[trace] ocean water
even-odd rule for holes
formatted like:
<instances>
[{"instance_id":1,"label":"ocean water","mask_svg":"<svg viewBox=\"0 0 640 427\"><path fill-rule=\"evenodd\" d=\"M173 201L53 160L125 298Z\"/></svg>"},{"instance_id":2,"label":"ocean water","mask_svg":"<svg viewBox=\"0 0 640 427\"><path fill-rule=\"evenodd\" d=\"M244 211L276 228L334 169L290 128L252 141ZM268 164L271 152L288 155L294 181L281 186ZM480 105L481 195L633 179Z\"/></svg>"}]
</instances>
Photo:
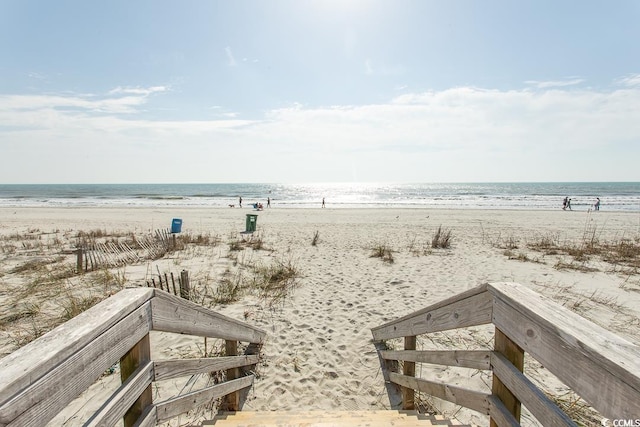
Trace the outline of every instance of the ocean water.
<instances>
[{"instance_id":1,"label":"ocean water","mask_svg":"<svg viewBox=\"0 0 640 427\"><path fill-rule=\"evenodd\" d=\"M273 208L305 208L320 207L324 197L328 208L383 208L390 207L423 208L502 209L552 210L561 209L563 198L567 196L572 199L571 204L574 210L590 210L597 196L601 199L601 210L640 212L640 182L614 183L610 182L590 183L450 183L396 184L356 183L282 184L56 184L35 185L19 184L12 185L0 184L0 207L226 207L231 204L237 205L241 196L245 206L259 201L266 206L267 198L271 199Z\"/></svg>"}]
</instances>

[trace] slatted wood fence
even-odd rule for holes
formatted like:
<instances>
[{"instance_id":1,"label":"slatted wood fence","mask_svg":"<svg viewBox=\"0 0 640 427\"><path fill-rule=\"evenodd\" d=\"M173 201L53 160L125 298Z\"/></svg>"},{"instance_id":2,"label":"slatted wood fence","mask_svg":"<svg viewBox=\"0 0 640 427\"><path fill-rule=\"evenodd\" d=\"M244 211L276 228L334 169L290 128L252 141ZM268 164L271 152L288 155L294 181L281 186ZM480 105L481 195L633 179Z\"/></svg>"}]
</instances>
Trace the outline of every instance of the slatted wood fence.
<instances>
[{"instance_id":1,"label":"slatted wood fence","mask_svg":"<svg viewBox=\"0 0 640 427\"><path fill-rule=\"evenodd\" d=\"M162 274L159 270L157 276L150 279L152 280L147 280L147 287L158 288L174 295L187 299L191 299L191 289L189 275L188 271L182 270L177 280L172 271L169 275L166 273Z\"/></svg>"},{"instance_id":2,"label":"slatted wood fence","mask_svg":"<svg viewBox=\"0 0 640 427\"><path fill-rule=\"evenodd\" d=\"M0 360L0 426L44 426L114 364L120 361L122 384L89 419L83 420L86 426L113 425L123 418L125 426L153 426L219 398L226 397L228 410L238 410L239 392L252 386L255 376L250 372L258 362L258 351L267 333L245 323L219 314L186 300L155 289L138 288L123 290L11 354ZM226 342L227 356L189 359L151 360L149 331L160 331L222 339ZM152 382L207 373L220 370L226 373L226 381L159 402L153 401ZM238 342L249 343L244 355L238 355Z\"/></svg>"},{"instance_id":3,"label":"slatted wood fence","mask_svg":"<svg viewBox=\"0 0 640 427\"><path fill-rule=\"evenodd\" d=\"M415 390L491 416L491 426L519 426L522 404L543 426L575 426L574 421L549 399L522 371L525 354L535 359L600 413L611 420L640 420L640 348L523 286L515 283L493 283L483 285L401 318L372 329L374 341L380 343L391 339L404 338L404 350L382 350L379 354L384 363L384 369L402 362L402 372L385 372L388 380L402 388L404 409L413 409ZM420 335L486 324L495 324L495 341L493 350L462 351L453 349L445 351L416 351L416 337ZM415 363L434 364L492 371L493 379L490 393L467 389L431 379L415 377Z\"/></svg>"},{"instance_id":4,"label":"slatted wood fence","mask_svg":"<svg viewBox=\"0 0 640 427\"><path fill-rule=\"evenodd\" d=\"M149 259L159 259L176 246L176 236L167 229L157 230L152 234L139 237L134 236L136 248L132 248L126 241L112 241L102 242L94 241L82 243L75 251L77 256L76 269L79 273L97 270L103 268L121 267L130 264L134 264Z\"/></svg>"}]
</instances>

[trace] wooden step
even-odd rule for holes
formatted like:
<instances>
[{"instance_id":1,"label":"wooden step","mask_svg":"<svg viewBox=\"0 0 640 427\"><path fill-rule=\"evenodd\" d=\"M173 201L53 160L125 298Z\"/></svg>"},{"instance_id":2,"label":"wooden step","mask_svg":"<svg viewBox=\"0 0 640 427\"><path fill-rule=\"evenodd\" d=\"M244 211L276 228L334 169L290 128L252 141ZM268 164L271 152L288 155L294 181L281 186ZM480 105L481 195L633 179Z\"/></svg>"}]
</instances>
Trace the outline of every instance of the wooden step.
<instances>
[{"instance_id":1,"label":"wooden step","mask_svg":"<svg viewBox=\"0 0 640 427\"><path fill-rule=\"evenodd\" d=\"M458 422L449 420L436 416L421 414L415 411L380 410L374 411L333 411L312 410L308 411L244 411L219 413L213 420L203 422L201 426L236 427L322 427L339 426L368 427L397 426L461 426Z\"/></svg>"}]
</instances>

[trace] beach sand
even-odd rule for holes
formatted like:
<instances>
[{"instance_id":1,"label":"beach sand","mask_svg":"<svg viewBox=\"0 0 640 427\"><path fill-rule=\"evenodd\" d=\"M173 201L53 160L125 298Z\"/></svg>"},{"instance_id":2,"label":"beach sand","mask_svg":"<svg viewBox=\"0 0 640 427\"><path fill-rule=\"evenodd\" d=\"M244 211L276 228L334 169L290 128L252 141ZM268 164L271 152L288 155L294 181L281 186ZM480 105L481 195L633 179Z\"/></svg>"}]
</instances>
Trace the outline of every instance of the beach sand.
<instances>
[{"instance_id":1,"label":"beach sand","mask_svg":"<svg viewBox=\"0 0 640 427\"><path fill-rule=\"evenodd\" d=\"M29 275L14 272L29 259L63 253L68 264L75 265L73 238L80 230L139 235L170 227L172 218L182 218L182 233L212 235L220 241L217 245L194 246L153 261L112 269L116 285L87 285L86 279L71 276L66 283L75 292L112 293L124 286L144 286L157 273L188 271L201 301L206 302L203 289L215 290L222 277L252 278L251 266L281 263L295 267L298 274L293 291L284 301L273 306L254 295L245 295L239 302L212 307L219 312L262 328L268 333L255 383L243 408L255 410L333 409L357 410L386 409L396 403L387 393L370 329L486 282L519 282L636 344L640 342L640 276L594 256L584 263L564 254L552 255L528 247L549 238L563 245L580 245L585 239L616 242L640 237L640 213L546 211L403 209L282 209L276 207L258 212L248 209L82 208L0 209L0 311L6 316L24 306L26 298L15 299L29 283ZM13 322L4 321L0 330L0 350L3 355L15 349L18 336L40 317L60 312L60 304L43 302L39 315ZM463 349L483 345L491 347L491 330L480 328L476 331L420 340L418 348L443 348L452 343ZM154 357L203 352L203 342L168 334L152 335ZM91 411L92 393L99 395L119 383L115 374L79 398L54 422L71 425ZM417 373L471 388L486 387L487 377L469 371L429 367ZM264 249L231 251L229 242L237 241L244 229L246 214L258 214L256 238L262 239ZM483 416L436 402L447 415L454 415L463 422L487 424ZM449 249L431 249L431 239L439 226L451 231L452 241ZM17 244L26 235L57 242L46 249ZM391 248L393 263L371 256L375 247ZM187 422L194 414L175 420L174 425ZM180 391L166 387L173 395ZM311 245L317 232L317 245ZM539 372L543 382L547 374Z\"/></svg>"}]
</instances>

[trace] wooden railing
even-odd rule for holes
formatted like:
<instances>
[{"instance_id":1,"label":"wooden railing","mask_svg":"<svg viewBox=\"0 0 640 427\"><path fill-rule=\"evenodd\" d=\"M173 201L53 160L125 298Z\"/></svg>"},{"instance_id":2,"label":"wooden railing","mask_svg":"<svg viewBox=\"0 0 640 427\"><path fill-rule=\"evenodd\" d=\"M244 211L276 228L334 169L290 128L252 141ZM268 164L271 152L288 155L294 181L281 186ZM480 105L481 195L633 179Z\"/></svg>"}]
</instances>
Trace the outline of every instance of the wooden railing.
<instances>
[{"instance_id":1,"label":"wooden railing","mask_svg":"<svg viewBox=\"0 0 640 427\"><path fill-rule=\"evenodd\" d=\"M640 348L521 285L514 283L493 283L483 285L396 320L372 329L374 341L379 342L404 337L404 350L381 350L380 356L386 364L393 365L388 361L402 361L403 373L388 372L388 380L402 388L404 410L413 408L415 391L422 392L490 416L491 426L519 426L521 404L544 426L575 426L574 422L539 389L523 372L524 353L534 358L607 419L638 420L640 416ZM495 342L493 350L461 351L416 351L416 336L436 332L482 325L495 324ZM471 390L428 379L415 377L415 363L421 363L492 370L491 393Z\"/></svg>"},{"instance_id":2,"label":"wooden railing","mask_svg":"<svg viewBox=\"0 0 640 427\"><path fill-rule=\"evenodd\" d=\"M52 419L74 399L91 385L108 369L120 361L122 384L84 425L112 425L122 418L125 425L152 426L195 408L200 405L225 396L230 409L238 409L240 391L253 385L253 374L242 375L241 368L255 365L258 361L258 352L266 332L156 289L140 288L123 290L22 348L0 360L0 426L42 426ZM160 331L222 339L226 341L226 356L194 359L151 360L149 331ZM152 402L152 382L221 370L226 371L226 381L160 402ZM237 341L250 343L244 355L237 355Z\"/></svg>"}]
</instances>

